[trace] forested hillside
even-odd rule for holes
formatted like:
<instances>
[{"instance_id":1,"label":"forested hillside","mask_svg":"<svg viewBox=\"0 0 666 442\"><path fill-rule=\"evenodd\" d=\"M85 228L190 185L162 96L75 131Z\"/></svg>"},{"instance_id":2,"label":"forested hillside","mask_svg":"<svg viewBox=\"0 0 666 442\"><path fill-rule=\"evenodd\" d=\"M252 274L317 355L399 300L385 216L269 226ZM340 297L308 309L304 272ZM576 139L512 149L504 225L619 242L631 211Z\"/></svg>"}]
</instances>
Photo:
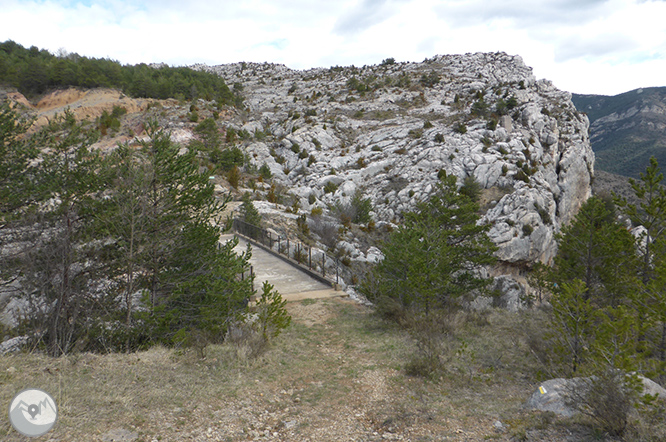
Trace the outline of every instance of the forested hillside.
<instances>
[{"instance_id":1,"label":"forested hillside","mask_svg":"<svg viewBox=\"0 0 666 442\"><path fill-rule=\"evenodd\" d=\"M167 99L165 98L191 99L203 98L209 101L216 100L219 104L241 106L242 98L232 92L222 78L217 75L184 67L171 67L165 66L153 67L145 64L131 65L121 65L118 61L85 57L75 53L54 55L47 51L33 46L27 49L11 40L0 44L0 85L10 86L15 88L25 96L30 98L52 89L68 87L95 88L99 87L116 88L133 97Z\"/></svg>"},{"instance_id":2,"label":"forested hillside","mask_svg":"<svg viewBox=\"0 0 666 442\"><path fill-rule=\"evenodd\" d=\"M572 100L579 111L587 113L590 121L590 142L596 157L595 167L601 170L630 177L638 178L651 156L655 157L660 164L666 164L666 88L661 87L639 89L612 96L573 94Z\"/></svg>"}]
</instances>

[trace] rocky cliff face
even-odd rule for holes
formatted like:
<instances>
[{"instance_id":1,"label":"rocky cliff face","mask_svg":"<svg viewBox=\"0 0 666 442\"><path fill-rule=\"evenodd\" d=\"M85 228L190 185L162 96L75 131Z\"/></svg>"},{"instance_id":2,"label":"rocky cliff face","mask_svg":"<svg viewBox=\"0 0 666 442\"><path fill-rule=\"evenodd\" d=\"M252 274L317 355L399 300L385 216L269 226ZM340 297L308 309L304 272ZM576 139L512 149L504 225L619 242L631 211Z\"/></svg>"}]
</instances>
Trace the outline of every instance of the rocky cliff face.
<instances>
[{"instance_id":1,"label":"rocky cliff face","mask_svg":"<svg viewBox=\"0 0 666 442\"><path fill-rule=\"evenodd\" d=\"M438 56L420 63L390 63L360 68L351 67L295 71L281 65L243 63L199 68L217 72L231 85L242 87L248 109L230 122L238 130L245 130L255 138L246 149L256 167L267 164L276 178L300 198L301 207L309 211L313 206L326 207L349 199L357 190L372 200L376 221L398 222L401 214L429 195L442 169L458 177L460 185L466 177L474 177L483 188L484 221L492 225L490 236L499 247L498 257L511 268L537 261L550 262L556 251L554 235L589 196L594 160L588 137L588 118L573 107L570 94L556 89L549 81L536 79L520 57L495 52L462 55Z\"/></svg>"}]
</instances>

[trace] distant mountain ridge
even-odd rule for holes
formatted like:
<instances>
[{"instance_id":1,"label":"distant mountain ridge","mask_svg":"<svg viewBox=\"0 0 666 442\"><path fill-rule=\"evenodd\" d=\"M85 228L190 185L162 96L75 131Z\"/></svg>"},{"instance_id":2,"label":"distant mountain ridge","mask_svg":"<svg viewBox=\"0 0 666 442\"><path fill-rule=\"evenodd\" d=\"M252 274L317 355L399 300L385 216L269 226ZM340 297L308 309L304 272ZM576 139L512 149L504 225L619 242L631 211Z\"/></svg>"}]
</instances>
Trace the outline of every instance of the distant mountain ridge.
<instances>
[{"instance_id":1,"label":"distant mountain ridge","mask_svg":"<svg viewBox=\"0 0 666 442\"><path fill-rule=\"evenodd\" d=\"M651 87L638 89L613 96L572 94L572 101L578 110L587 114L590 121L590 142L596 156L595 167L601 170L631 177L638 177L640 172L644 171L650 157L654 155L662 166L666 163L666 87Z\"/></svg>"}]
</instances>

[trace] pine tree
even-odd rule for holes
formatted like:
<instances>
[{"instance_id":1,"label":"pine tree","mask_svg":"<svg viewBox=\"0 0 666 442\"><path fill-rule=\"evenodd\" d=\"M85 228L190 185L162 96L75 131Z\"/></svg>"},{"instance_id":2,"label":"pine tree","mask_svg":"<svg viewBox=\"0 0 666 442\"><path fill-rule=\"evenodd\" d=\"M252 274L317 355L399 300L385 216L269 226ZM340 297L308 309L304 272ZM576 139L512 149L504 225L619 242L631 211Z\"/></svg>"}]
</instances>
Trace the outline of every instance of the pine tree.
<instances>
[{"instance_id":1,"label":"pine tree","mask_svg":"<svg viewBox=\"0 0 666 442\"><path fill-rule=\"evenodd\" d=\"M478 224L477 205L469 196L457 192L455 175L444 178L428 201L417 204L417 211L405 214L405 223L393 233L382 249L385 258L376 267L363 289L367 296L376 301L386 297L392 299L404 307L414 308L428 314L434 309L458 307L462 298L486 287L492 280L481 277L480 267L495 263L493 252L497 249L487 236L489 226Z\"/></svg>"},{"instance_id":2,"label":"pine tree","mask_svg":"<svg viewBox=\"0 0 666 442\"><path fill-rule=\"evenodd\" d=\"M262 219L261 215L253 204L250 193L246 192L242 198L242 203L240 208L241 216L243 221L254 226L260 227L262 223Z\"/></svg>"},{"instance_id":3,"label":"pine tree","mask_svg":"<svg viewBox=\"0 0 666 442\"><path fill-rule=\"evenodd\" d=\"M584 282L579 279L575 279L571 281L559 284L551 299L551 303L553 310L552 333L556 343L555 348L562 360L571 362L568 370L569 375L577 373L583 365L587 363L590 343L594 335L593 318L595 310L586 294L587 288Z\"/></svg>"},{"instance_id":4,"label":"pine tree","mask_svg":"<svg viewBox=\"0 0 666 442\"><path fill-rule=\"evenodd\" d=\"M616 306L623 302L627 302L635 286L635 270L636 262L632 235L618 223L604 201L596 197L592 197L585 202L572 222L563 228L557 236L558 242L558 254L554 261L553 281L559 283L568 282L578 279L585 283L584 297L598 306L612 305Z\"/></svg>"},{"instance_id":5,"label":"pine tree","mask_svg":"<svg viewBox=\"0 0 666 442\"><path fill-rule=\"evenodd\" d=\"M279 293L270 283L264 281L262 288L262 294L256 304L257 321L264 341L268 341L270 338L277 337L281 331L289 326L291 322L291 318L286 309L286 302Z\"/></svg>"},{"instance_id":6,"label":"pine tree","mask_svg":"<svg viewBox=\"0 0 666 442\"><path fill-rule=\"evenodd\" d=\"M91 201L103 190L99 174L101 161L98 154L89 148L97 135L77 123L71 113L67 112L61 116L56 116L38 136L39 141L50 147L50 152L43 155L39 167L35 172L35 190L41 206L32 212L35 216L31 220L31 229L35 234L28 249L22 254L21 273L21 286L24 298L35 308L30 314L29 320L33 327L46 329L42 339L49 355L56 356L70 352L76 343L83 343L89 340L100 310L107 308L105 294L96 291L91 281L96 280L104 269L103 263L99 258L103 246L93 241Z\"/></svg>"},{"instance_id":7,"label":"pine tree","mask_svg":"<svg viewBox=\"0 0 666 442\"><path fill-rule=\"evenodd\" d=\"M666 310L663 306L665 297L659 281L660 264L665 250L662 246L666 240L666 188L662 183L664 177L660 170L656 157L651 157L645 172L640 174L640 180L629 179L629 182L636 196L641 202L638 206L627 202L626 198L615 196L614 200L623 214L627 215L635 226L641 226L645 229L637 239L637 247L640 259L637 273L640 279L641 286L634 299L634 308L638 311L640 328L637 338L642 347L642 351L649 350L645 347L652 347L659 356L660 363L666 367ZM657 341L650 344L648 337L651 328L656 327L655 320L660 324Z\"/></svg>"},{"instance_id":8,"label":"pine tree","mask_svg":"<svg viewBox=\"0 0 666 442\"><path fill-rule=\"evenodd\" d=\"M29 127L29 121L22 120L18 114L3 102L0 106L0 224L4 227L15 211L29 203L34 195L31 190L31 178L35 169L30 165L30 161L37 156L37 152L33 145L23 136Z\"/></svg>"},{"instance_id":9,"label":"pine tree","mask_svg":"<svg viewBox=\"0 0 666 442\"><path fill-rule=\"evenodd\" d=\"M639 206L627 202L626 198L615 196L614 200L621 212L628 216L635 226L642 226L646 229L639 241L642 265L639 270L642 282L646 284L653 278L651 261L653 254L652 246L666 234L666 188L661 183L664 177L660 170L657 160L653 155L645 173L640 174L640 181L629 179L630 184L636 196L641 202Z\"/></svg>"}]
</instances>

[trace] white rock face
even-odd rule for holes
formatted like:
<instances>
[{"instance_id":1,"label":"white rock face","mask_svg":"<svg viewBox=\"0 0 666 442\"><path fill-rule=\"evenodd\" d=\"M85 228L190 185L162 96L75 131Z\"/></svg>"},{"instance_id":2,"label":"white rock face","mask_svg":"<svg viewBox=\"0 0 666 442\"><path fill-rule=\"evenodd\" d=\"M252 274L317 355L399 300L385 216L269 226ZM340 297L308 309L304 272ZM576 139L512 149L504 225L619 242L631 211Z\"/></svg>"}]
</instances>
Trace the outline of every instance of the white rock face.
<instances>
[{"instance_id":1,"label":"white rock face","mask_svg":"<svg viewBox=\"0 0 666 442\"><path fill-rule=\"evenodd\" d=\"M576 112L569 93L558 90L549 81L536 79L520 57L497 52L433 57L421 63L398 63L386 66L353 67L294 71L281 65L245 63L198 68L217 72L229 84L242 83L248 109L243 120L229 122L234 125L271 134L265 140L248 142L243 148L258 168L265 162L282 185L298 191L303 207L307 205L307 196L314 195L318 207L333 206L352 197L357 190L372 201L376 221L400 222L401 213L414 209L416 202L427 198L434 189L441 169L457 177L460 185L466 177L474 176L488 195L498 195L483 216L483 221L492 225L490 236L499 247L497 257L506 265L520 267L535 261L550 262L556 252L555 234L570 220L591 193L590 181L593 175L594 154L589 145L587 116ZM373 251L349 253L360 260L373 261L378 255Z\"/></svg>"}]
</instances>

